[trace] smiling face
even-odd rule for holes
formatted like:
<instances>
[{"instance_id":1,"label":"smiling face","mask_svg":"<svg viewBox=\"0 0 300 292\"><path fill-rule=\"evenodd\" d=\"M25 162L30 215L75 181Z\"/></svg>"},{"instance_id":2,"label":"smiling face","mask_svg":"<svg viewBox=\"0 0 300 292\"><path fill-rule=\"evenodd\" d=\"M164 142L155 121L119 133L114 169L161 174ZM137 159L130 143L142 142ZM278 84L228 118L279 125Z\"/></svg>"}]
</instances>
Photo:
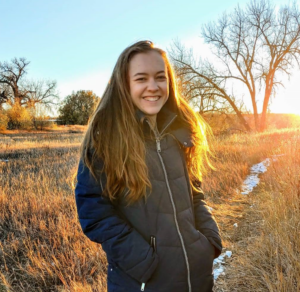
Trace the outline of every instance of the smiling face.
<instances>
[{"instance_id":1,"label":"smiling face","mask_svg":"<svg viewBox=\"0 0 300 292\"><path fill-rule=\"evenodd\" d=\"M164 60L158 52L154 51L148 51L150 52L136 54L131 60L129 64L129 81L130 93L132 100L136 107L140 109L152 122L156 122L156 116L168 99L169 93L169 82L167 70Z\"/></svg>"}]
</instances>

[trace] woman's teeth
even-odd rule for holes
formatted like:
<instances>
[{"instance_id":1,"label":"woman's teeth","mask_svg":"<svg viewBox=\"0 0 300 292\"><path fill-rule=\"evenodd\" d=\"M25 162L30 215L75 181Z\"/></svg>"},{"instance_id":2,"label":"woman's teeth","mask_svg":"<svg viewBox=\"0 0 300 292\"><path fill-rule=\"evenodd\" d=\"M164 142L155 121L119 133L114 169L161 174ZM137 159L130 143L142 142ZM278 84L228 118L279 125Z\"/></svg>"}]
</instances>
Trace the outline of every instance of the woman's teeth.
<instances>
[{"instance_id":1,"label":"woman's teeth","mask_svg":"<svg viewBox=\"0 0 300 292\"><path fill-rule=\"evenodd\" d=\"M144 99L148 101L156 101L160 98L158 97L145 97Z\"/></svg>"}]
</instances>

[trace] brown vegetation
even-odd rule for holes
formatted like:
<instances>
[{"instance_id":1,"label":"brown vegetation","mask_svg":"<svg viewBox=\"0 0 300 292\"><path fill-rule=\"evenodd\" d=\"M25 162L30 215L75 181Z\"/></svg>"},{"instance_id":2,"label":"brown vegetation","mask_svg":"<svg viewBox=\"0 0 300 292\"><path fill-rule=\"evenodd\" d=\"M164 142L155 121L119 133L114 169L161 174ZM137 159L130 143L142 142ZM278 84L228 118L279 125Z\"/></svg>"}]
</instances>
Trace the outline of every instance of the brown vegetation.
<instances>
[{"instance_id":1,"label":"brown vegetation","mask_svg":"<svg viewBox=\"0 0 300 292\"><path fill-rule=\"evenodd\" d=\"M5 133L14 142L6 143L0 142L0 203L1 207L0 220L0 291L44 291L106 291L106 258L100 246L91 242L84 236L78 223L73 190L74 176L78 164L79 144L83 135L64 130L58 133ZM221 276L216 285L216 291L299 291L299 259L300 242L298 238L300 213L299 208L299 153L300 133L295 129L286 129L257 134L236 134L216 137L214 143L216 158L214 164L218 171L211 171L205 176L203 185L208 201L220 225L224 241L225 248L233 251L233 256L225 276ZM255 194L247 196L240 195L238 190L249 170L250 166L272 155L285 153L272 164ZM239 228L232 227L237 221ZM254 204L255 208L249 208Z\"/></svg>"},{"instance_id":2,"label":"brown vegetation","mask_svg":"<svg viewBox=\"0 0 300 292\"><path fill-rule=\"evenodd\" d=\"M226 272L226 276L219 283L216 290L221 292L246 291L296 292L300 290L300 241L299 237L300 231L300 161L300 132L298 128L298 131L284 138L280 134L280 142L276 152L283 155L273 160L268 170L262 177L262 182L256 190L248 198L244 210L244 218L238 228L232 232L233 246L236 253ZM271 139L277 140L279 137L270 134ZM281 134L287 135L289 131L285 131Z\"/></svg>"}]
</instances>

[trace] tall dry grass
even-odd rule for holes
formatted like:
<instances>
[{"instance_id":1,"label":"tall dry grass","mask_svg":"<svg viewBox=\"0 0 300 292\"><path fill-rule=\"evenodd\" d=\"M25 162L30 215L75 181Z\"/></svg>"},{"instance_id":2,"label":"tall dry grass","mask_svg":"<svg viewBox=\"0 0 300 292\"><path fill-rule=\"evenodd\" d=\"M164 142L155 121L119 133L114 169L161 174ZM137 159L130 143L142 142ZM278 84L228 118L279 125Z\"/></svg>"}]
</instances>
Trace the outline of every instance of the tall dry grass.
<instances>
[{"instance_id":1,"label":"tall dry grass","mask_svg":"<svg viewBox=\"0 0 300 292\"><path fill-rule=\"evenodd\" d=\"M14 144L9 145L0 151L0 158L9 158L8 162L0 162L0 231L0 291L33 291L106 291L106 258L100 246L91 242L83 235L78 222L72 186L73 178L77 168L79 149L75 144L81 139L74 134L74 139L62 137L57 139L37 137L33 139L28 136ZM215 138L214 145L216 156L214 163L218 171L211 171L205 176L203 185L209 203L214 209L214 214L219 222L226 247L230 246L235 239L233 236L232 223L243 219L241 215L247 205L247 198L239 196L237 190L248 172L249 166L260 161L271 154L281 153L283 145L297 134L297 130L284 130L261 134L235 135ZM23 141L31 142L31 148ZM255 290L238 290L242 291L257 291Z\"/></svg>"},{"instance_id":2,"label":"tall dry grass","mask_svg":"<svg viewBox=\"0 0 300 292\"><path fill-rule=\"evenodd\" d=\"M55 137L50 135L42 137L37 134L23 136L13 135L14 142L1 149L1 157L9 160L0 164L0 204L1 208L0 217L0 287L0 291L105 291L105 284L106 260L100 247L83 236L77 218L72 187L73 179L77 166L79 141L83 138L75 134L71 135L67 134Z\"/></svg>"},{"instance_id":3,"label":"tall dry grass","mask_svg":"<svg viewBox=\"0 0 300 292\"><path fill-rule=\"evenodd\" d=\"M253 227L245 226L238 231L244 235L237 244L237 255L232 263L226 283L226 288L221 291L251 291L292 292L300 291L300 188L300 132L296 132L295 135L281 142L278 151L284 155L280 156L273 160L268 170L262 177L263 182L250 198L252 206L247 212L247 216L248 223Z\"/></svg>"}]
</instances>

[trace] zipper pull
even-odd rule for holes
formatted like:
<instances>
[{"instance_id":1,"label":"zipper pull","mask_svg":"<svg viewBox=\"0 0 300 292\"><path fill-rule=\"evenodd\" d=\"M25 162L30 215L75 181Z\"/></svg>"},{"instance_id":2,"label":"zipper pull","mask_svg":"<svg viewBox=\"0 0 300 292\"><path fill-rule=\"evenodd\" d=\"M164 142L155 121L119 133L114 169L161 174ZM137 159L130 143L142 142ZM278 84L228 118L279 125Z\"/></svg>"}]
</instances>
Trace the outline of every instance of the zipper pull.
<instances>
[{"instance_id":1,"label":"zipper pull","mask_svg":"<svg viewBox=\"0 0 300 292\"><path fill-rule=\"evenodd\" d=\"M156 251L156 240L155 236L151 236L150 244L152 248L153 246L154 251Z\"/></svg>"},{"instance_id":2,"label":"zipper pull","mask_svg":"<svg viewBox=\"0 0 300 292\"><path fill-rule=\"evenodd\" d=\"M141 291L144 291L145 287L145 283L142 283L141 287Z\"/></svg>"},{"instance_id":3,"label":"zipper pull","mask_svg":"<svg viewBox=\"0 0 300 292\"><path fill-rule=\"evenodd\" d=\"M159 152L161 152L161 148L160 141L159 139L156 139L156 144L158 153Z\"/></svg>"}]
</instances>

